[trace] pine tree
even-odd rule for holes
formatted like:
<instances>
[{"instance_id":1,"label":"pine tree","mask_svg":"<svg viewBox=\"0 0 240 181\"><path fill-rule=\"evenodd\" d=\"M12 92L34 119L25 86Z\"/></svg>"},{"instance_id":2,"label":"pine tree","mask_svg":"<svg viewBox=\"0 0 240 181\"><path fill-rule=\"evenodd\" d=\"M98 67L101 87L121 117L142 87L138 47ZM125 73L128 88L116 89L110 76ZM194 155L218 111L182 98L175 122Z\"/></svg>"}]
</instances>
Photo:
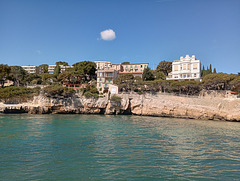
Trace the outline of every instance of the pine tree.
<instances>
[{"instance_id":1,"label":"pine tree","mask_svg":"<svg viewBox=\"0 0 240 181\"><path fill-rule=\"evenodd\" d=\"M142 79L145 81L154 80L154 76L151 69L148 67L146 68L145 68L143 72Z\"/></svg>"},{"instance_id":2,"label":"pine tree","mask_svg":"<svg viewBox=\"0 0 240 181\"><path fill-rule=\"evenodd\" d=\"M60 74L61 70L59 65L57 65L54 70L54 75L57 76Z\"/></svg>"},{"instance_id":3,"label":"pine tree","mask_svg":"<svg viewBox=\"0 0 240 181\"><path fill-rule=\"evenodd\" d=\"M202 77L207 76L205 75L209 74L209 69L207 65L207 69L203 71L203 73Z\"/></svg>"},{"instance_id":4,"label":"pine tree","mask_svg":"<svg viewBox=\"0 0 240 181\"><path fill-rule=\"evenodd\" d=\"M217 73L216 70L216 69L215 67L213 73Z\"/></svg>"},{"instance_id":5,"label":"pine tree","mask_svg":"<svg viewBox=\"0 0 240 181\"><path fill-rule=\"evenodd\" d=\"M207 70L205 71L204 76L209 75L207 74L211 74L211 65L210 63L210 67L209 69L207 65Z\"/></svg>"},{"instance_id":6,"label":"pine tree","mask_svg":"<svg viewBox=\"0 0 240 181\"><path fill-rule=\"evenodd\" d=\"M204 64L201 72L201 76L202 78L205 71L205 69Z\"/></svg>"}]
</instances>

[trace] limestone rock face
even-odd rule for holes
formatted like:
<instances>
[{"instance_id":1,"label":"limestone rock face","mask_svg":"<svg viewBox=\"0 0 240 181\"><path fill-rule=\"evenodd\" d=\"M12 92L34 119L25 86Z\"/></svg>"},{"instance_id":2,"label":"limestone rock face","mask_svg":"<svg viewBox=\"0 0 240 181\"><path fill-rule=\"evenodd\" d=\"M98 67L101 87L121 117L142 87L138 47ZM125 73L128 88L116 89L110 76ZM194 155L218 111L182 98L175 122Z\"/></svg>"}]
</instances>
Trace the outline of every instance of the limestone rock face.
<instances>
[{"instance_id":1,"label":"limestone rock face","mask_svg":"<svg viewBox=\"0 0 240 181\"><path fill-rule=\"evenodd\" d=\"M240 121L240 99L231 100L224 98L218 98L220 97L215 98L203 97L204 98L196 97L182 97L157 94L159 95L147 95L137 96L131 100L131 111L133 114L140 115L163 116L184 118L199 119L222 120L236 121Z\"/></svg>"},{"instance_id":2,"label":"limestone rock face","mask_svg":"<svg viewBox=\"0 0 240 181\"><path fill-rule=\"evenodd\" d=\"M6 104L0 103L0 113L18 113L41 114L50 114L48 113L57 114L63 113L92 114L128 114L152 116L160 116L195 119L223 120L234 121L240 121L240 99L231 99L225 98L221 95L219 96L216 94L212 93L212 96L208 94L207 96L202 95L198 97L185 97L175 96L168 94L146 94L142 95L134 94L118 94L118 96L122 98L120 102L109 101L107 97L96 99L87 99L84 97L77 94L71 97L55 97L50 98L42 95L36 96L31 102L19 104Z\"/></svg>"}]
</instances>

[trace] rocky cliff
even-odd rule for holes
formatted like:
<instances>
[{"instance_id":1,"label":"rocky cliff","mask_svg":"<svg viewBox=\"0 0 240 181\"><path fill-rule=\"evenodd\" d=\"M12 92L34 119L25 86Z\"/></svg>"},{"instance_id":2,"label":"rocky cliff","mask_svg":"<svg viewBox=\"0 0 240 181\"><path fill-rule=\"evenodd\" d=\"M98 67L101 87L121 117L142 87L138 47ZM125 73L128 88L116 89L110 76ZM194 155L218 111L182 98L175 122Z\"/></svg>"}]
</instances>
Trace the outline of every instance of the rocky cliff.
<instances>
[{"instance_id":1,"label":"rocky cliff","mask_svg":"<svg viewBox=\"0 0 240 181\"><path fill-rule=\"evenodd\" d=\"M107 97L97 99L87 99L77 94L72 97L64 97L50 98L42 95L34 97L34 99L28 103L16 104L6 104L0 103L0 113L18 113L41 114L47 114L51 113L56 114L74 113L81 114L128 114L152 116L177 117L179 118L202 119L219 120L236 121L240 121L240 99L225 98L225 96L207 95L196 97L183 97L164 94L154 94L156 95L148 94L141 95L135 94L121 94L117 95L122 98L121 102L110 101Z\"/></svg>"}]
</instances>

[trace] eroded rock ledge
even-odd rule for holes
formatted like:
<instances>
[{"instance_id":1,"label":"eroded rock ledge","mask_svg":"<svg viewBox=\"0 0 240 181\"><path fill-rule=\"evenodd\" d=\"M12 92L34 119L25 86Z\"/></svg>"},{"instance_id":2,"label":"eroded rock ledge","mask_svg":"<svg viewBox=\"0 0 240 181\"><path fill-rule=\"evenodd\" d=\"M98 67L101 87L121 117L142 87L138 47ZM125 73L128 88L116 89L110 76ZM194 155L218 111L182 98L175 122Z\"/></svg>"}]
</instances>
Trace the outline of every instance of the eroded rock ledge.
<instances>
[{"instance_id":1,"label":"eroded rock ledge","mask_svg":"<svg viewBox=\"0 0 240 181\"><path fill-rule=\"evenodd\" d=\"M34 99L28 103L16 104L6 104L0 103L0 113L17 113L40 114L65 114L69 113L84 114L131 114L135 115L158 116L182 118L197 119L219 120L236 121L240 121L240 99L233 99L225 98L222 96L210 96L212 95L195 97L182 97L159 93L154 95L150 94L141 95L135 94L121 94L117 95L122 98L121 102L113 102L106 98L99 98L98 100L92 99L87 99L77 94L72 97L64 98L65 97L50 98L42 95L34 97Z\"/></svg>"}]
</instances>

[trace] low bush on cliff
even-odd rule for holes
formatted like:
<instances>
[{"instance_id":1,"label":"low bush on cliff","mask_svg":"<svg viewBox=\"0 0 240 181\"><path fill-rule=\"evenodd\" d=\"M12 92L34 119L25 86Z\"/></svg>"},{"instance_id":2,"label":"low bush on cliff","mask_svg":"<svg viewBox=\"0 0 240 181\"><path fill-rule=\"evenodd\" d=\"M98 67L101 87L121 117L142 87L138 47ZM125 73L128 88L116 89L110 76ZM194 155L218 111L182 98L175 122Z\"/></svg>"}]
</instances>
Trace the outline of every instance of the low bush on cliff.
<instances>
[{"instance_id":1,"label":"low bush on cliff","mask_svg":"<svg viewBox=\"0 0 240 181\"><path fill-rule=\"evenodd\" d=\"M88 91L84 93L84 96L87 98L93 98L97 99L99 96L99 95L95 93L90 93L92 92Z\"/></svg>"},{"instance_id":2,"label":"low bush on cliff","mask_svg":"<svg viewBox=\"0 0 240 181\"><path fill-rule=\"evenodd\" d=\"M1 88L0 91L0 100L5 103L19 103L24 102L31 98L35 95L38 95L40 91L40 87L31 88L21 87L17 87L11 86L13 87L9 87Z\"/></svg>"},{"instance_id":3,"label":"low bush on cliff","mask_svg":"<svg viewBox=\"0 0 240 181\"><path fill-rule=\"evenodd\" d=\"M48 97L66 96L68 96L66 97L70 96L75 93L75 90L73 89L68 88L57 85L51 85L49 86L48 86L44 88L43 89L43 93Z\"/></svg>"},{"instance_id":4,"label":"low bush on cliff","mask_svg":"<svg viewBox=\"0 0 240 181\"><path fill-rule=\"evenodd\" d=\"M122 99L121 97L113 95L110 99L111 101L120 103Z\"/></svg>"},{"instance_id":5,"label":"low bush on cliff","mask_svg":"<svg viewBox=\"0 0 240 181\"><path fill-rule=\"evenodd\" d=\"M192 81L188 80L184 81L177 81L169 80L157 79L150 81L144 81L132 75L128 74L120 75L115 81L114 79L114 83L118 85L119 91L120 92L143 92L141 93L149 92L153 93L160 92L164 92L177 94L194 95L199 95L199 94L203 89L208 90L231 90L237 92L239 92L240 88L240 76L235 74L217 73L211 73L209 74L204 76L202 82L198 81Z\"/></svg>"},{"instance_id":6,"label":"low bush on cliff","mask_svg":"<svg viewBox=\"0 0 240 181\"><path fill-rule=\"evenodd\" d=\"M82 92L83 90L83 95L88 99L89 98L93 98L97 99L99 97L99 93L96 87L93 85L90 86L89 84L85 89L81 89Z\"/></svg>"}]
</instances>

